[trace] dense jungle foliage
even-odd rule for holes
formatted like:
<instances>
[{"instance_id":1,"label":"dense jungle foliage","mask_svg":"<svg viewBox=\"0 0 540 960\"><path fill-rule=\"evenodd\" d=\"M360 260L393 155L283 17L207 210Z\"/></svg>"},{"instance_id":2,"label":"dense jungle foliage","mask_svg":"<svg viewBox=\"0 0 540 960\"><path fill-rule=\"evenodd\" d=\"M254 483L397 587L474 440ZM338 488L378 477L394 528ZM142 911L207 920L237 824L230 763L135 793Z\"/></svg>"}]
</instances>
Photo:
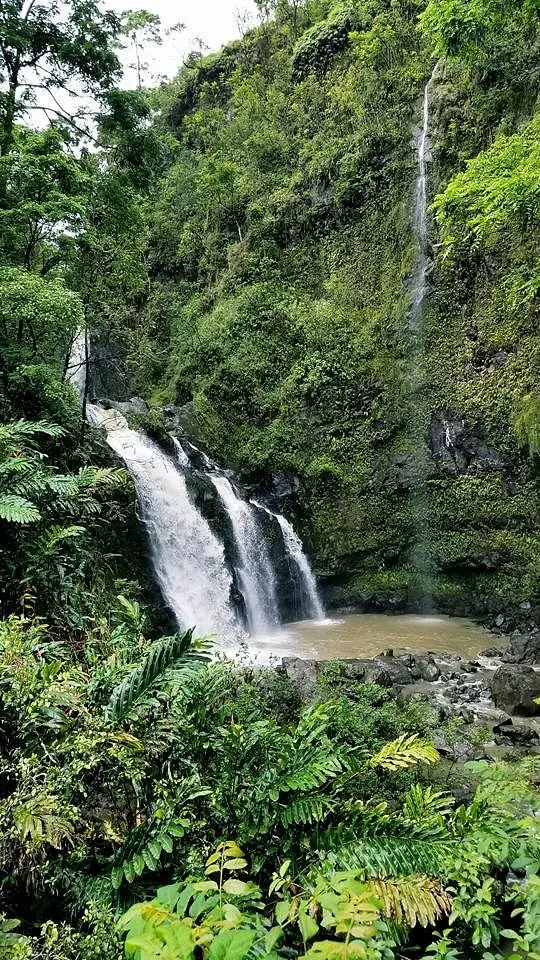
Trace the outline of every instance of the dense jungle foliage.
<instances>
[{"instance_id":1,"label":"dense jungle foliage","mask_svg":"<svg viewBox=\"0 0 540 960\"><path fill-rule=\"evenodd\" d=\"M0 957L9 960L154 960L331 957L515 958L540 956L538 763L475 763L461 770L461 792L429 740L440 720L424 706L401 706L380 687L350 683L330 662L309 704L282 673L210 661L205 643L168 631L149 576L131 481L83 415L90 395L142 393L153 405L145 426L159 431L164 403L178 404L192 436L216 457L251 480L278 471L299 477L302 528L331 601L397 597L412 607L421 588L411 557L420 499L432 591L438 608L483 614L538 604L540 552L536 521L540 415L538 344L540 165L538 113L539 11L538 0L260 0L260 24L214 55L191 54L172 83L147 90L138 52L158 25L144 14L119 18L92 0L4 0L0 7ZM422 337L410 337L410 279L418 254L410 226L416 166L411 127L420 120L423 88L432 74L432 272ZM72 342L81 327L89 330L93 346L82 407L68 370ZM137 90L121 90L118 46L130 42L137 53Z\"/></svg>"}]
</instances>

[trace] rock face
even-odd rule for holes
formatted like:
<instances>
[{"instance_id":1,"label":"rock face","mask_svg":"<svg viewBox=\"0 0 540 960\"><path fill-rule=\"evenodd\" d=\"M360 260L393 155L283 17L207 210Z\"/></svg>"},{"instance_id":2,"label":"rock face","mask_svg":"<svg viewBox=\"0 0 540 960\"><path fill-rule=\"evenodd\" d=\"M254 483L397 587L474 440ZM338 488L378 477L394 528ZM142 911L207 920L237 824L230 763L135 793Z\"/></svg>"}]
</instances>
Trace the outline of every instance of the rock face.
<instances>
[{"instance_id":1,"label":"rock face","mask_svg":"<svg viewBox=\"0 0 540 960\"><path fill-rule=\"evenodd\" d=\"M496 706L505 711L510 715L533 716L540 714L540 705L534 702L536 698L540 698L540 675L532 667L522 664L516 665L504 664L496 670L492 679L491 686L492 697Z\"/></svg>"},{"instance_id":2,"label":"rock face","mask_svg":"<svg viewBox=\"0 0 540 960\"><path fill-rule=\"evenodd\" d=\"M498 451L488 446L484 438L483 429L479 426L471 426L462 418L450 411L440 411L434 414L429 432L429 444L432 455L440 470L450 475L456 475L467 471L480 472L487 472L504 469L506 462L505 457Z\"/></svg>"}]
</instances>

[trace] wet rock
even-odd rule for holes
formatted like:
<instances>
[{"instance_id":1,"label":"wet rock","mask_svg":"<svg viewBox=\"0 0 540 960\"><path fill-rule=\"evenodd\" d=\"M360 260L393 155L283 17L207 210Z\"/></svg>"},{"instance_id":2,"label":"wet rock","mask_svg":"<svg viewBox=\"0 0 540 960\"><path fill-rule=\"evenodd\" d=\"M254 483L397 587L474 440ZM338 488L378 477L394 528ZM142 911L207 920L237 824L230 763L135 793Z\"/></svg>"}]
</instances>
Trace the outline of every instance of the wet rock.
<instances>
[{"instance_id":1,"label":"wet rock","mask_svg":"<svg viewBox=\"0 0 540 960\"><path fill-rule=\"evenodd\" d=\"M453 411L441 410L434 414L429 430L429 444L432 456L437 463L441 472L454 476L466 472L487 472L504 469L507 461L502 453L488 446L485 439L483 426L479 423L472 425Z\"/></svg>"},{"instance_id":2,"label":"wet rock","mask_svg":"<svg viewBox=\"0 0 540 960\"><path fill-rule=\"evenodd\" d=\"M510 738L514 742L522 741L527 744L540 741L540 718L528 716L514 716L498 728L499 733Z\"/></svg>"},{"instance_id":3,"label":"wet rock","mask_svg":"<svg viewBox=\"0 0 540 960\"><path fill-rule=\"evenodd\" d=\"M406 685L412 683L412 677L409 667L401 659L391 658L385 658L381 657L373 662L390 676L391 681L391 685Z\"/></svg>"},{"instance_id":4,"label":"wet rock","mask_svg":"<svg viewBox=\"0 0 540 960\"><path fill-rule=\"evenodd\" d=\"M317 662L313 660L305 660L298 658L282 658L282 667L290 681L294 682L299 694L303 700L309 699L313 694L317 684Z\"/></svg>"},{"instance_id":5,"label":"wet rock","mask_svg":"<svg viewBox=\"0 0 540 960\"><path fill-rule=\"evenodd\" d=\"M452 704L449 698L446 697L442 686L438 684L433 684L426 681L418 681L402 687L399 691L398 696L398 700L401 704L405 704L409 702L426 702L436 710L441 721L451 715L453 711Z\"/></svg>"},{"instance_id":6,"label":"wet rock","mask_svg":"<svg viewBox=\"0 0 540 960\"><path fill-rule=\"evenodd\" d=\"M469 710L472 721L479 723L493 731L495 731L500 727L511 722L509 715L503 711L489 704L476 704Z\"/></svg>"},{"instance_id":7,"label":"wet rock","mask_svg":"<svg viewBox=\"0 0 540 960\"><path fill-rule=\"evenodd\" d=\"M416 668L420 674L420 678L426 681L433 682L439 679L441 672L439 667L432 657L424 658L416 658Z\"/></svg>"},{"instance_id":8,"label":"wet rock","mask_svg":"<svg viewBox=\"0 0 540 960\"><path fill-rule=\"evenodd\" d=\"M511 715L533 716L540 714L540 706L533 701L540 696L540 675L530 666L522 664L504 664L495 671L491 681L491 692L495 705Z\"/></svg>"},{"instance_id":9,"label":"wet rock","mask_svg":"<svg viewBox=\"0 0 540 960\"><path fill-rule=\"evenodd\" d=\"M169 404L164 406L162 410L167 428L170 431L181 436L195 437L197 435L196 426L196 420L193 401L189 401L182 405Z\"/></svg>"},{"instance_id":10,"label":"wet rock","mask_svg":"<svg viewBox=\"0 0 540 960\"><path fill-rule=\"evenodd\" d=\"M364 680L369 683L375 684L389 689L392 685L392 676L385 666L377 662L374 662L368 666L364 674Z\"/></svg>"},{"instance_id":11,"label":"wet rock","mask_svg":"<svg viewBox=\"0 0 540 960\"><path fill-rule=\"evenodd\" d=\"M507 649L502 658L505 662L514 663L519 663L536 664L540 663L540 632L536 632L531 634L513 636Z\"/></svg>"},{"instance_id":12,"label":"wet rock","mask_svg":"<svg viewBox=\"0 0 540 960\"><path fill-rule=\"evenodd\" d=\"M342 674L345 679L355 679L361 681L365 679L366 672L372 665L372 661L367 659L345 659L340 662L342 670Z\"/></svg>"},{"instance_id":13,"label":"wet rock","mask_svg":"<svg viewBox=\"0 0 540 960\"><path fill-rule=\"evenodd\" d=\"M135 395L127 401L118 401L107 398L99 398L99 404L105 409L113 409L118 411L125 416L136 414L147 413L149 408L144 399Z\"/></svg>"}]
</instances>

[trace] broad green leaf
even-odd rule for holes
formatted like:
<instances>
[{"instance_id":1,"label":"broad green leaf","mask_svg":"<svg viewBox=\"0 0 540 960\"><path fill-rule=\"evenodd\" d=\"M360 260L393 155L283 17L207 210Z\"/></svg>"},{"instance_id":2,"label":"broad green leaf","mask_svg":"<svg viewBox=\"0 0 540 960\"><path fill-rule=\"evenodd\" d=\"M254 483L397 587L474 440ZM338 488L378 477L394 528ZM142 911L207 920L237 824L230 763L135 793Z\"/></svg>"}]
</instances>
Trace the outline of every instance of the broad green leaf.
<instances>
[{"instance_id":1,"label":"broad green leaf","mask_svg":"<svg viewBox=\"0 0 540 960\"><path fill-rule=\"evenodd\" d=\"M313 938L318 933L319 927L314 918L308 915L307 911L304 909L298 912L298 922L301 932L303 940L306 942Z\"/></svg>"},{"instance_id":2,"label":"broad green leaf","mask_svg":"<svg viewBox=\"0 0 540 960\"><path fill-rule=\"evenodd\" d=\"M275 907L275 917L277 922L281 925L285 924L289 918L290 908L290 903L286 901L279 901Z\"/></svg>"},{"instance_id":3,"label":"broad green leaf","mask_svg":"<svg viewBox=\"0 0 540 960\"><path fill-rule=\"evenodd\" d=\"M230 878L223 883L223 890L227 893L234 895L241 895L247 893L252 889L252 885L238 879Z\"/></svg>"},{"instance_id":4,"label":"broad green leaf","mask_svg":"<svg viewBox=\"0 0 540 960\"><path fill-rule=\"evenodd\" d=\"M244 960L248 953L256 937L256 932L252 930L222 930L213 941L208 954L208 960Z\"/></svg>"}]
</instances>

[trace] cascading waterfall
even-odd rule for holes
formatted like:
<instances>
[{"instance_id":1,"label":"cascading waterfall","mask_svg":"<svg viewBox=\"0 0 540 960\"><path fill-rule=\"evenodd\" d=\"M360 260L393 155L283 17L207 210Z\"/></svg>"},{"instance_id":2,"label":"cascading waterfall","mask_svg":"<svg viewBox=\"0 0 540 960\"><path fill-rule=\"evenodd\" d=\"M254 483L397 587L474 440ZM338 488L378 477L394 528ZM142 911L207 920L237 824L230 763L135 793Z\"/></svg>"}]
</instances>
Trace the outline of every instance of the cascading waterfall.
<instances>
[{"instance_id":1,"label":"cascading waterfall","mask_svg":"<svg viewBox=\"0 0 540 960\"><path fill-rule=\"evenodd\" d=\"M429 229L428 208L428 166L431 159L430 130L430 97L438 69L436 65L424 90L422 117L422 127L416 139L417 163L417 178L415 187L413 211L413 228L418 247L418 257L416 267L411 283L411 307L409 315L409 327L411 342L411 352L409 366L411 409L409 432L411 444L417 466L415 483L411 491L411 512L414 528L414 541L410 555L410 561L417 574L417 591L420 608L426 612L432 610L431 583L431 565L429 547L429 506L424 482L429 473L423 423L424 405L422 390L424 382L424 324L426 303L428 296L428 275L431 265L428 250Z\"/></svg>"},{"instance_id":2,"label":"cascading waterfall","mask_svg":"<svg viewBox=\"0 0 540 960\"><path fill-rule=\"evenodd\" d=\"M314 577L300 540L289 521L260 503L246 500L238 494L231 482L208 457L186 440L182 444L174 438L176 457L170 457L144 434L131 430L124 416L116 410L107 410L95 403L86 403L86 415L89 422L106 430L108 443L125 463L135 483L141 520L147 530L155 574L163 595L182 629L195 625L198 633L215 633L227 641L236 641L244 634L231 601L234 586L231 568L235 568L238 584L243 596L249 632L253 636L263 636L273 632L281 621L276 579L263 525L260 521L261 512L268 514L279 527L291 577L291 589L300 584L302 617L306 619L324 619L324 611L318 595ZM191 457L198 459L201 469L195 469L213 485L230 524L235 546L234 556L227 558L224 547L191 497L187 478L194 470ZM86 333L82 328L74 338L65 377L73 384L83 400L86 390L88 347Z\"/></svg>"},{"instance_id":3,"label":"cascading waterfall","mask_svg":"<svg viewBox=\"0 0 540 960\"><path fill-rule=\"evenodd\" d=\"M304 619L324 620L325 612L317 590L315 578L299 537L291 524L283 515L276 513L257 501L252 501L255 506L265 511L275 518L281 529L284 544L290 565L296 573L296 577L300 587Z\"/></svg>"},{"instance_id":4,"label":"cascading waterfall","mask_svg":"<svg viewBox=\"0 0 540 960\"><path fill-rule=\"evenodd\" d=\"M155 573L164 597L182 629L196 625L198 634L215 633L227 640L235 639L241 632L230 602L232 578L226 565L223 547L191 500L185 478L172 459L145 435L131 430L122 414L106 410L94 404L87 404L87 417L92 424L106 427L108 444L124 461L135 483L141 519L148 533Z\"/></svg>"},{"instance_id":5,"label":"cascading waterfall","mask_svg":"<svg viewBox=\"0 0 540 960\"><path fill-rule=\"evenodd\" d=\"M304 601L304 613L306 619L324 620L325 612L317 590L316 582L308 560L304 552L301 540L288 520L280 514L274 514L281 528L286 548L291 561L298 568Z\"/></svg>"},{"instance_id":6,"label":"cascading waterfall","mask_svg":"<svg viewBox=\"0 0 540 960\"><path fill-rule=\"evenodd\" d=\"M279 614L275 578L263 531L258 523L256 508L237 495L229 479L225 475L209 474L209 478L214 486L229 518L238 555L237 571L240 589L245 603L249 631L252 636L260 636L271 632L279 623Z\"/></svg>"}]
</instances>

